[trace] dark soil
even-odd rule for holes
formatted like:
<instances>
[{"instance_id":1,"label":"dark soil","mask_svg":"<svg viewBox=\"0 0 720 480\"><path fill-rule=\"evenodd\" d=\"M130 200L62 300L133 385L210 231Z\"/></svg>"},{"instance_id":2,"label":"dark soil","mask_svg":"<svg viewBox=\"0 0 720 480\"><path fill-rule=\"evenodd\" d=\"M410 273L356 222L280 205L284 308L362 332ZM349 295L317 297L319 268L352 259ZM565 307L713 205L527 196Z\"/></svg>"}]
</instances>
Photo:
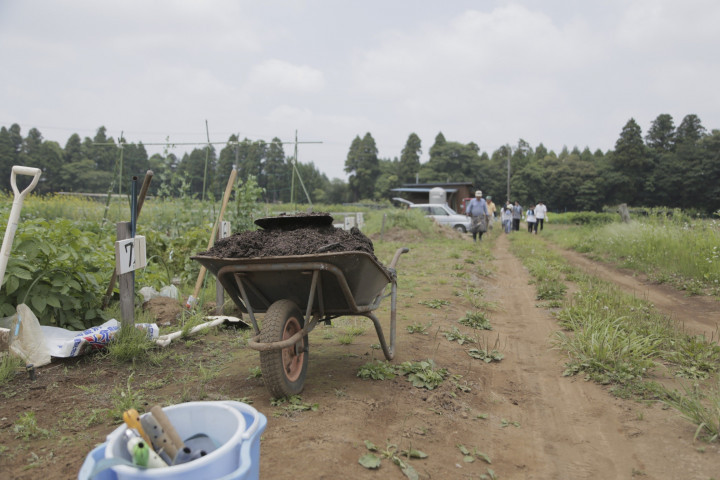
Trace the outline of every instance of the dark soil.
<instances>
[{"instance_id":1,"label":"dark soil","mask_svg":"<svg viewBox=\"0 0 720 480\"><path fill-rule=\"evenodd\" d=\"M298 216L275 217L271 219L262 219L266 228L261 230L240 232L224 239L218 240L212 248L197 255L221 258L247 258L304 255L324 253L358 251L375 255L372 241L355 227L348 231L328 225L318 225L318 220L328 214L307 214Z\"/></svg>"}]
</instances>

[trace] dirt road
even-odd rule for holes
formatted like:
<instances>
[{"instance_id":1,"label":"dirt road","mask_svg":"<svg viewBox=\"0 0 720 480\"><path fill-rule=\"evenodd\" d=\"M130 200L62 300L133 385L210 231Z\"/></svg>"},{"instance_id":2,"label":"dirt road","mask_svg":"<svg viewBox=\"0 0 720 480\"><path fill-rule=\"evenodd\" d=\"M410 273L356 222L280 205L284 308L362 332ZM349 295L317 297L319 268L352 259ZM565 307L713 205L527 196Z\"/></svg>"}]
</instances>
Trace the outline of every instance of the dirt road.
<instances>
[{"instance_id":1,"label":"dirt road","mask_svg":"<svg viewBox=\"0 0 720 480\"><path fill-rule=\"evenodd\" d=\"M384 357L372 345L379 342L370 322L362 318L346 318L333 327L320 326L310 334L310 363L302 402L317 409L293 413L271 402L261 380L251 370L259 365L257 353L242 346L242 332L222 331L174 346L162 364L119 368L103 358L68 362L38 372L38 382L28 387L21 378L6 387L0 419L0 477L25 479L74 478L84 457L116 424L104 420L85 427L68 424L79 409L98 411L112 406L111 393L127 385L127 391L143 392L140 412L157 402L164 405L192 400L245 399L269 418L262 440L260 468L262 479L407 479L391 459L383 459L379 470L368 470L357 462L367 452L366 441L390 453L413 448L426 453L428 458L407 460L421 479L491 478L506 479L707 479L720 477L720 447L693 441L694 428L674 411L659 406L614 398L605 388L577 377L563 377L563 354L551 348L551 337L558 328L549 310L538 307L528 273L509 251L508 237L499 234L492 248L492 261L483 260L489 244L475 245L464 236L442 243L402 237L400 242L376 243L377 257L387 263L398 245L412 248L399 262L398 336L395 363L431 359L450 376L435 390L416 389L403 377L380 381L360 379L355 375L361 366ZM576 265L648 296L661 309L667 294L572 254L566 255ZM488 304L493 331L474 331L457 323L472 307L466 294L474 288ZM485 363L466 354L473 345L448 340L443 333L456 327L485 346L496 344L505 357L499 362ZM52 431L48 437L23 439L13 430L21 413L35 411L39 426ZM712 317L692 325L692 318L706 318L694 301L683 297L683 309L669 312L684 319L689 328L710 330ZM366 328L348 344L338 341L353 326ZM385 326L389 321L389 300L376 313ZM408 333L408 325L430 325L424 333ZM461 447L470 453L478 452L473 463L465 462ZM134 371L132 388L127 377Z\"/></svg>"}]
</instances>

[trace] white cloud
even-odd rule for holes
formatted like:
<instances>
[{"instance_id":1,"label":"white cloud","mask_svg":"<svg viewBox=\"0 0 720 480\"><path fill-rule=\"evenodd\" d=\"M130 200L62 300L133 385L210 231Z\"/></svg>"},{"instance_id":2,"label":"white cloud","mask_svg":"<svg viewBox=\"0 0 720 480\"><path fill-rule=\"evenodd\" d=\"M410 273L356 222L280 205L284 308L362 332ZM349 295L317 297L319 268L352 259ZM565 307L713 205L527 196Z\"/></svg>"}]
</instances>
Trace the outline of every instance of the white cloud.
<instances>
[{"instance_id":1,"label":"white cloud","mask_svg":"<svg viewBox=\"0 0 720 480\"><path fill-rule=\"evenodd\" d=\"M284 61L276 59L269 59L253 67L249 72L247 84L248 88L255 90L287 92L306 92L313 93L321 91L325 85L325 80L322 72L307 65L297 65Z\"/></svg>"}]
</instances>

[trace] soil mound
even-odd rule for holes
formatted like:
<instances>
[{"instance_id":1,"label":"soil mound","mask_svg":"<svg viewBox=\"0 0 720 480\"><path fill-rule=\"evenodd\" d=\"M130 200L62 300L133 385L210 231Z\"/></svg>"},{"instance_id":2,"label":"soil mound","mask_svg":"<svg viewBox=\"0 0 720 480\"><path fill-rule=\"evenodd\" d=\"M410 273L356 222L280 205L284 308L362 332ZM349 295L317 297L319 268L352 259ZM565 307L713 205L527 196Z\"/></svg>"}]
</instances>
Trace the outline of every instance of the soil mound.
<instances>
[{"instance_id":1,"label":"soil mound","mask_svg":"<svg viewBox=\"0 0 720 480\"><path fill-rule=\"evenodd\" d=\"M374 248L371 240L355 227L348 231L328 225L322 225L317 219L328 217L329 214L316 213L292 216L282 216L259 220L255 222L266 227L261 230L240 232L224 239L218 240L212 248L197 255L221 258L247 258L302 255L336 252L358 251L368 253L374 256Z\"/></svg>"}]
</instances>

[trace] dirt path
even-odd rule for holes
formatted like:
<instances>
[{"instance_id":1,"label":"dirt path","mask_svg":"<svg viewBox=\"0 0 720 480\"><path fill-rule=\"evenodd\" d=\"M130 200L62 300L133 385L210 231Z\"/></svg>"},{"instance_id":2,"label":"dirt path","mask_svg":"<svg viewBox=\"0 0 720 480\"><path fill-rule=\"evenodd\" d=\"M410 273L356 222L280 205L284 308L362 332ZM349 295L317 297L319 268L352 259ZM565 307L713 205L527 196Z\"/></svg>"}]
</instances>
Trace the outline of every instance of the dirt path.
<instances>
[{"instance_id":1,"label":"dirt path","mask_svg":"<svg viewBox=\"0 0 720 480\"><path fill-rule=\"evenodd\" d=\"M498 330L508 335L507 357L494 372L485 388L492 392L501 392L504 403L517 404L515 417L522 425L521 434L506 446L524 467L523 473L515 472L510 478L630 478L642 474L642 478L710 478L720 470L720 459L716 446L700 454L691 443L692 429L672 412L634 402L615 399L602 387L578 378L562 377L562 357L559 352L548 350L550 336L558 328L548 311L534 307L534 287L527 285L528 275L517 259L507 252L508 237L500 237L495 253L499 266L496 278L499 300L505 309L493 318Z\"/></svg>"},{"instance_id":2,"label":"dirt path","mask_svg":"<svg viewBox=\"0 0 720 480\"><path fill-rule=\"evenodd\" d=\"M382 381L357 378L359 367L384 357L373 345L379 341L370 321L361 317L340 318L331 326L320 326L310 334L310 364L301 402L315 409L295 413L271 401L261 378L252 372L260 365L257 353L245 347L246 333L229 329L171 344L161 363L119 366L97 355L70 362L56 362L39 370L34 384L21 375L4 389L0 417L0 478L28 480L40 478L74 479L86 454L118 425L103 415L117 403L118 392L138 397L140 412L157 403L163 405L199 400L239 400L248 402L269 419L261 441L261 479L407 479L388 458L382 460L380 470L367 470L357 462L367 452L366 440L389 452L417 448L429 456L409 461L421 479L476 479L492 469L497 479L710 479L720 474L720 446L692 442L694 429L673 410L615 398L605 388L577 377L562 377L564 356L550 345L558 324L547 309L538 307L528 273L509 251L509 238L501 233L492 248L493 261L485 261L489 241L476 246L465 236L434 243L415 238L375 246L378 257L387 264L397 246L412 247L398 264L397 351L393 364L431 359L450 374L436 390L414 388L404 376ZM457 321L473 308L467 294L472 286L490 306L491 331L473 331ZM476 345L447 340L444 333L456 328L476 339L483 347L497 343L505 358L489 364L470 357L466 351ZM665 287L629 283L627 278L610 279L639 292L662 309ZM712 323L691 324L692 318L703 318L704 310L693 310L693 299L683 298L683 309L674 311L690 328L707 329ZM24 438L16 430L22 416L30 411L47 435ZM570 260L592 273L605 276L601 267L568 253ZM477 456L473 463L465 462L459 446L486 454L490 465ZM387 334L390 302L387 298L376 312ZM347 342L341 340L352 329L366 330ZM410 326L427 326L425 334L407 332Z\"/></svg>"}]
</instances>

